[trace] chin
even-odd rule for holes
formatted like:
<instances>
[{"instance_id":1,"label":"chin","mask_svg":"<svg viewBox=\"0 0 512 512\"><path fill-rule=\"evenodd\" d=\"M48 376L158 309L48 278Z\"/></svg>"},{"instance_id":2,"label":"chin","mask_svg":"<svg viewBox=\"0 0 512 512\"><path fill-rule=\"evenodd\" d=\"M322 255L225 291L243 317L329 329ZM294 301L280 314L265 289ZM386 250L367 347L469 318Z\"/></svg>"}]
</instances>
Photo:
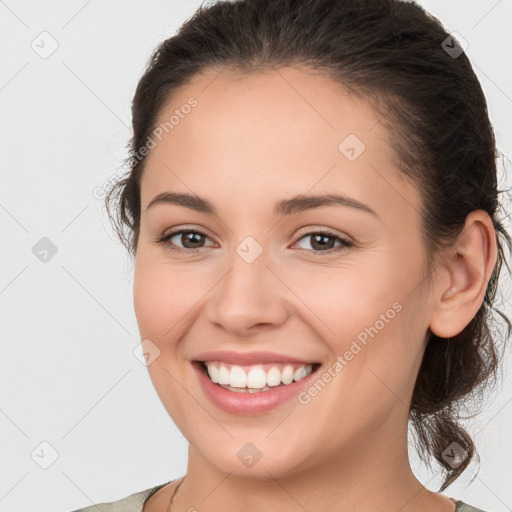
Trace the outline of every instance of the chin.
<instances>
[{"instance_id":1,"label":"chin","mask_svg":"<svg viewBox=\"0 0 512 512\"><path fill-rule=\"evenodd\" d=\"M197 455L221 472L238 478L264 481L274 478L283 478L302 471L314 465L311 461L308 465L304 444L284 446L281 440L268 437L268 430L258 435L245 435L240 433L232 438L220 440L214 439L204 440L204 433L198 434L199 443L190 442Z\"/></svg>"}]
</instances>

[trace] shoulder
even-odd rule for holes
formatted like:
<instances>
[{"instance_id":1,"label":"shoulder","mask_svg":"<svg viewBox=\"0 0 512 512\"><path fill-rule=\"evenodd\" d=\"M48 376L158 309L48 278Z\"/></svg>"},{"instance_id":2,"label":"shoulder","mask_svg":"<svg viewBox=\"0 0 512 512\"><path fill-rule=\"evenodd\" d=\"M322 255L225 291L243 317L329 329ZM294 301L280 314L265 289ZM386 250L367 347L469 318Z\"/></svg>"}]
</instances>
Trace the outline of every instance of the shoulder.
<instances>
[{"instance_id":1,"label":"shoulder","mask_svg":"<svg viewBox=\"0 0 512 512\"><path fill-rule=\"evenodd\" d=\"M478 508L477 508L464 502L460 500L456 500L456 507L454 511L455 512L488 512Z\"/></svg>"},{"instance_id":2,"label":"shoulder","mask_svg":"<svg viewBox=\"0 0 512 512\"><path fill-rule=\"evenodd\" d=\"M134 493L122 499L113 502L94 504L87 507L71 511L74 512L142 512L146 500L153 494L170 482L166 482L142 491Z\"/></svg>"}]
</instances>

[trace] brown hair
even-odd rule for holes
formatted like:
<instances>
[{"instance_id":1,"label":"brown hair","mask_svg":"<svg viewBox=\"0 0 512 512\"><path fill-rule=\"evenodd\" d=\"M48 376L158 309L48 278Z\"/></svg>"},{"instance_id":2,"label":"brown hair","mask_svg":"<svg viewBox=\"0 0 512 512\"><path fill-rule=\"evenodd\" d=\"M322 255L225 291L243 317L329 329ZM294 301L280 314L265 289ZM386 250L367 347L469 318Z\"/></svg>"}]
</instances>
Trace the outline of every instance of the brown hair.
<instances>
[{"instance_id":1,"label":"brown hair","mask_svg":"<svg viewBox=\"0 0 512 512\"><path fill-rule=\"evenodd\" d=\"M476 453L473 441L461 424L462 413L465 403L495 384L500 358L497 336L491 332L491 310L496 311L506 322L507 332L503 340L508 340L511 328L509 319L493 306L502 262L510 269L504 255L503 242L511 249L511 239L498 217L497 160L498 153L483 91L466 55L455 38L451 38L439 21L413 2L381 0L234 0L202 5L174 36L162 42L155 50L137 87L132 106L133 127L127 176L115 183L108 192L106 202L108 214L121 241L132 255L136 255L140 217L140 182L146 160L138 155L155 128L158 115L176 92L195 75L208 69L233 69L247 74L287 65L302 66L317 70L371 103L388 129L398 168L416 184L422 195L422 234L430 268L436 251L450 246L461 232L467 215L478 208L487 212L493 221L498 247L497 262L489 281L483 303L474 318L459 334L448 340L437 337L431 331L415 386L410 407L410 420L417 434L416 447L423 463L434 457L444 472L443 490L462 473ZM468 455L455 465L445 453L456 442Z\"/></svg>"}]
</instances>

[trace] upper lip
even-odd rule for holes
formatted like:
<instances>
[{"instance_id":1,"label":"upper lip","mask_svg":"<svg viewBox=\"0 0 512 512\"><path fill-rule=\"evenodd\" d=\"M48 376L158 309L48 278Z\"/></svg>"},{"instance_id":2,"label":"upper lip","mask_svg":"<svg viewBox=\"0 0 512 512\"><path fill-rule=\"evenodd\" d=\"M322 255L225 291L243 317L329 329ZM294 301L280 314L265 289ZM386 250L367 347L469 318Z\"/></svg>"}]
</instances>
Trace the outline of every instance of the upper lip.
<instances>
[{"instance_id":1,"label":"upper lip","mask_svg":"<svg viewBox=\"0 0 512 512\"><path fill-rule=\"evenodd\" d=\"M317 361L306 360L286 355L266 351L244 352L220 351L211 351L202 353L197 355L194 360L203 362L206 361L220 361L237 365L251 365L261 363L291 363L307 365L310 364L316 364Z\"/></svg>"}]
</instances>

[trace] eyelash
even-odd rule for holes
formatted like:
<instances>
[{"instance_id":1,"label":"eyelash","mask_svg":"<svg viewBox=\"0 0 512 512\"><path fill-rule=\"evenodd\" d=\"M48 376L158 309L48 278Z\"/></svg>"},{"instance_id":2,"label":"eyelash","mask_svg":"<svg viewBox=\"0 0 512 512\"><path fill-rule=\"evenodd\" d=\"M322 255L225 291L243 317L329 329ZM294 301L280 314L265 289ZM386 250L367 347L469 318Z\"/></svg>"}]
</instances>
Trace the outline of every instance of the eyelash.
<instances>
[{"instance_id":1,"label":"eyelash","mask_svg":"<svg viewBox=\"0 0 512 512\"><path fill-rule=\"evenodd\" d=\"M300 236L299 241L313 235L323 235L332 238L340 242L340 247L331 249L324 251L317 251L306 249L298 249L308 252L312 252L317 256L331 255L345 249L351 248L356 244L331 232L324 230L318 231L311 231ZM201 235L207 238L210 238L206 234L198 230L185 229L172 232L157 239L155 242L163 246L167 249L181 253L195 253L199 252L201 248L192 249L180 248L172 245L169 241L176 236L185 233L192 233Z\"/></svg>"}]
</instances>

